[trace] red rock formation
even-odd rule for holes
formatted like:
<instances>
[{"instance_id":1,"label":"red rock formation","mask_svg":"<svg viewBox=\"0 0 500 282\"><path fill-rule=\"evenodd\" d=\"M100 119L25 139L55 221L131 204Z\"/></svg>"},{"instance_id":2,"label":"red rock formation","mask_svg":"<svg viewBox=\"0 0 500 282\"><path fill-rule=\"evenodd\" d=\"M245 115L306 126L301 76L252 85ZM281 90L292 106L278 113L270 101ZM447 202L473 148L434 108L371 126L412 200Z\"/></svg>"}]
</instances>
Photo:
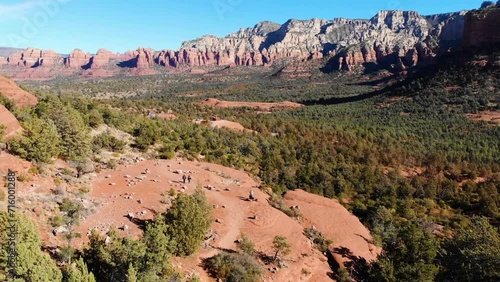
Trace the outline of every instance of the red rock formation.
<instances>
[{"instance_id":1,"label":"red rock formation","mask_svg":"<svg viewBox=\"0 0 500 282\"><path fill-rule=\"evenodd\" d=\"M111 58L115 56L113 53L105 49L99 49L96 55L91 58L90 61L90 68L93 69L97 69L107 65L110 62Z\"/></svg>"},{"instance_id":2,"label":"red rock formation","mask_svg":"<svg viewBox=\"0 0 500 282\"><path fill-rule=\"evenodd\" d=\"M52 50L46 51L32 48L28 48L27 50L21 51L16 52L10 55L7 60L9 65L14 65L28 67L28 68L44 66L49 66L47 67L53 66L63 58Z\"/></svg>"},{"instance_id":3,"label":"red rock formation","mask_svg":"<svg viewBox=\"0 0 500 282\"><path fill-rule=\"evenodd\" d=\"M140 48L137 50L136 61L136 67L139 68L148 68L152 65L154 64L154 56L153 51L144 48Z\"/></svg>"},{"instance_id":4,"label":"red rock formation","mask_svg":"<svg viewBox=\"0 0 500 282\"><path fill-rule=\"evenodd\" d=\"M67 67L74 68L81 68L90 64L91 56L89 53L84 53L82 50L76 49L70 53L69 57L65 60L65 64Z\"/></svg>"},{"instance_id":5,"label":"red rock formation","mask_svg":"<svg viewBox=\"0 0 500 282\"><path fill-rule=\"evenodd\" d=\"M99 50L95 56L74 49L64 63L68 68L57 70L54 74L78 73L89 76L96 75L110 75L124 72L130 75L151 73L156 71L155 64L170 68L188 69L202 67L225 66L268 66L280 61L290 59L302 62L319 59L328 56L336 69L350 70L368 63L395 70L403 70L416 66L432 63L436 55L452 46L457 46L462 39L464 24L464 12L427 16L423 16L415 12L393 11L380 11L372 19L362 20L339 19L329 20L289 20L284 25L268 22L262 22L251 28L242 29L225 37L206 36L183 43L179 51L165 50L157 54L153 50L142 48L122 54L115 54L104 49ZM13 73L35 75L39 67L49 67L43 70L48 77L54 68L62 64L61 56L52 51L42 51L33 48L11 54L6 61L9 66L21 66L29 69ZM495 28L499 26L498 20L500 16L492 12L493 20L486 21L469 19L466 44L475 44L478 42L496 40L498 33ZM478 30L482 32L477 40L473 35ZM488 11L498 11L499 8L489 8ZM0 65L5 64L5 60L0 59ZM83 72L80 68L89 69Z\"/></svg>"},{"instance_id":6,"label":"red rock formation","mask_svg":"<svg viewBox=\"0 0 500 282\"><path fill-rule=\"evenodd\" d=\"M4 65L7 64L7 59L3 57L0 57L0 65Z\"/></svg>"}]
</instances>

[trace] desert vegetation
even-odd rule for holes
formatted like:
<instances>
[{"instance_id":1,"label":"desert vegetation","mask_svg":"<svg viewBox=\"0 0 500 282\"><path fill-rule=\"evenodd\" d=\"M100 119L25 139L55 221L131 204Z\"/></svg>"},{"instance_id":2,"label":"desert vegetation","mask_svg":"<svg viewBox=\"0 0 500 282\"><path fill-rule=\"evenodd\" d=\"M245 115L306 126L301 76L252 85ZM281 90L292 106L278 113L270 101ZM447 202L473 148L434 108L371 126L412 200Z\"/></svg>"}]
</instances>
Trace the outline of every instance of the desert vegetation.
<instances>
[{"instance_id":1,"label":"desert vegetation","mask_svg":"<svg viewBox=\"0 0 500 282\"><path fill-rule=\"evenodd\" d=\"M184 80L149 89L150 85L159 85L157 77L107 79L102 82L70 83L56 80L49 89L52 93L36 90L40 102L33 109L12 110L25 129L23 135L8 141L10 152L35 163L50 163L58 159L83 163L88 162L100 151L122 152L128 144L106 132L93 137L89 132L103 124L133 135L132 150L167 159L179 156L189 160L199 159L247 171L261 180L263 185L272 189L271 204L293 218L300 218L300 213L282 205L278 196L289 190L300 189L339 200L370 229L383 252L376 263L353 257L349 273L338 271L344 282L351 278L361 281L454 281L467 280L496 281L499 277L499 259L500 179L500 127L494 124L469 120L465 114L486 110L499 111L499 67L462 64L451 57L431 69L412 74L380 90L375 90L366 82L355 83L356 75L349 76L350 81L328 74L308 80L279 80L273 77L245 77L245 87L231 88L244 80L236 77L233 81L207 83L195 82L188 84ZM41 242L30 220L22 219L21 233L27 245L20 257L20 265L29 265L35 259L39 268L21 268L20 275L28 281L94 281L179 281L186 278L172 267L170 259L176 256L190 256L199 248L212 222L211 207L199 189L192 195L173 195L172 206L145 224L144 235L141 239L122 238L111 230L108 239L92 233L89 245L82 251L68 252L64 262L73 262L60 269L41 249ZM206 261L214 277L228 281L257 281L263 271L255 257L251 243L244 239L241 253L221 253ZM264 101L295 100L309 105L298 109L262 114L248 108L218 108L206 107L192 102L213 96L229 100ZM238 122L255 132L237 132L222 128L218 129L191 122L197 118L208 119L215 116ZM138 85L151 92L126 98L90 99L100 93L126 92ZM273 242L275 253L269 255L276 261L286 256L291 249L285 237L277 236ZM321 251L327 251L331 241L312 229L306 229L306 233ZM147 111L161 112L172 110L180 119L168 120L147 117ZM60 210L66 213L65 225L76 224L70 220L76 208L64 202ZM407 175L401 172L409 168L418 168L419 173ZM0 265L5 265L6 253L1 252ZM184 95L190 92L203 92L195 97ZM6 240L6 232L0 231L0 240ZM314 84L325 80L328 84Z\"/></svg>"}]
</instances>

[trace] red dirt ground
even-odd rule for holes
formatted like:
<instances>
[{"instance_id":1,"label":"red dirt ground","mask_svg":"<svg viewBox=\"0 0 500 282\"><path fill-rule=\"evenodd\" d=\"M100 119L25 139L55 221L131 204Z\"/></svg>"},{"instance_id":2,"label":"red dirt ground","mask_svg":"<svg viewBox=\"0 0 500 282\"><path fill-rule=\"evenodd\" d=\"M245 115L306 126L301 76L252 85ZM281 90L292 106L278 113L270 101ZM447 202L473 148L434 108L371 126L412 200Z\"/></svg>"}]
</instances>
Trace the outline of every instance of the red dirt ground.
<instances>
[{"instance_id":1,"label":"red dirt ground","mask_svg":"<svg viewBox=\"0 0 500 282\"><path fill-rule=\"evenodd\" d=\"M161 114L156 115L160 118L168 120L176 120L177 118L178 117L174 114L168 113L159 113Z\"/></svg>"},{"instance_id":2,"label":"red dirt ground","mask_svg":"<svg viewBox=\"0 0 500 282\"><path fill-rule=\"evenodd\" d=\"M207 242L196 254L187 258L175 258L172 263L184 271L198 274L203 281L214 281L201 267L202 259L213 256L222 249L236 249L235 240L239 239L241 234L246 234L255 244L255 249L269 255L273 255L272 242L274 236L281 235L286 237L292 248L292 252L286 256L287 267L271 273L265 265L264 281L332 281L328 275L332 272L326 259L303 234L303 227L314 225L326 236L334 240L336 246L346 247L355 255L364 257L369 260L374 258L378 250L370 251L370 246L361 236L370 240L370 234L357 219L335 201L312 195L302 191L290 192L286 197L287 204L298 204L305 217L304 225L271 207L267 201L268 195L257 188L260 184L244 172L214 164L173 160L147 160L130 165L121 165L114 171L105 170L95 176L91 183L92 191L81 201L87 203L95 203L95 212L83 219L77 231L82 234L82 238L74 242L74 247L81 247L83 242L88 242L87 232L95 227L102 232L112 226L120 227L126 225L131 228L118 232L125 236L139 237L142 233L137 226L124 216L133 212L138 219L151 219L154 213L165 211L169 206L161 202L171 187L180 193L192 193L196 187L202 187L214 209L214 216L220 223L214 222L211 227L211 231L217 234L215 240ZM32 180L19 184L19 194L22 211L39 223L42 240L49 246L60 244L61 240L51 234L52 229L47 227L48 217L53 215L56 203L50 203L53 196L50 190L55 186L51 177L30 176ZM26 173L32 164L6 153L0 153L0 173L5 174L8 167L21 173ZM146 169L150 169L144 180L136 185L127 187L127 180L142 176ZM181 183L182 174L192 175L193 179L190 183ZM246 201L251 189L259 201L254 202ZM56 162L55 167L65 167L64 163ZM130 194L132 199L126 199Z\"/></svg>"},{"instance_id":3,"label":"red dirt ground","mask_svg":"<svg viewBox=\"0 0 500 282\"><path fill-rule=\"evenodd\" d=\"M494 111L482 111L484 112L480 112L477 114L467 114L467 117L472 120L478 121L482 121L493 122L499 124L500 124L500 112Z\"/></svg>"},{"instance_id":4,"label":"red dirt ground","mask_svg":"<svg viewBox=\"0 0 500 282\"><path fill-rule=\"evenodd\" d=\"M0 91L1 95L14 100L17 106L21 108L27 106L32 106L36 105L38 101L36 97L17 86L15 82L3 76L0 76Z\"/></svg>"},{"instance_id":5,"label":"red dirt ground","mask_svg":"<svg viewBox=\"0 0 500 282\"><path fill-rule=\"evenodd\" d=\"M303 226L296 221L270 206L266 200L269 196L257 188L259 184L246 173L214 164L168 160L170 161L146 161L128 166L120 166L117 170L101 172L95 180L90 197L103 203L97 212L84 220L79 228L84 237L77 245L89 239L85 235L91 229L97 227L100 231L108 229L110 225L119 227L127 225L131 228L126 231L120 231L122 235L140 236L141 232L125 215L133 212L140 219L151 219L154 212L163 212L168 206L159 202L164 198L161 193L166 194L170 188L190 194L197 187L213 187L213 189L203 188L209 200L215 206L214 215L221 223L213 223L211 229L218 234L216 240L209 243L196 254L188 258L178 258L174 260L174 265L182 267L183 271L191 271L199 274L204 281L212 281L200 266L201 260L215 255L219 249L236 249L235 242L243 232L255 243L256 250L272 255L272 241L275 235L284 235L292 246L292 253L287 256L288 268L279 270L276 274L266 271L265 276L273 281L332 281L327 275L331 271L325 257L317 251L303 234ZM301 203L310 218L315 222L315 218L324 216L323 211L327 210L329 217L335 217L341 225L334 224L330 226L324 221L324 226L318 223L317 227L325 227L325 234L332 234L332 239L342 246L350 248L354 254L372 259L376 256L368 250L368 244L353 232L370 239L369 232L351 215L337 203L327 199L323 202L311 195L317 202L308 206ZM126 175L133 179L141 175L148 168L150 172L140 184L128 187ZM180 180L183 173L192 175L194 181L185 184ZM253 190L258 201L254 202L247 201L250 190ZM132 199L126 199L125 193L132 196ZM306 268L311 274L301 273ZM332 209L324 209L327 205L332 205ZM146 215L140 215L140 211L146 211ZM251 216L256 216L256 219L250 219ZM181 170L181 174L174 173ZM187 187L186 191L181 187Z\"/></svg>"},{"instance_id":6,"label":"red dirt ground","mask_svg":"<svg viewBox=\"0 0 500 282\"><path fill-rule=\"evenodd\" d=\"M287 206L298 206L304 218L304 227L314 227L321 231L324 237L333 241L332 249L336 260L343 262L349 261L348 258L339 254L335 249L347 249L355 256L364 258L368 261L375 260L380 253L381 249L372 244L373 239L368 229L352 214L347 210L336 200L326 198L308 193L302 190L296 190L285 193L284 202Z\"/></svg>"},{"instance_id":7,"label":"red dirt ground","mask_svg":"<svg viewBox=\"0 0 500 282\"><path fill-rule=\"evenodd\" d=\"M286 101L275 103L253 102L242 102L224 101L212 98L207 99L207 100L200 102L203 105L215 107L227 108L231 108L248 107L253 108L259 111L270 112L276 109L286 109L302 107L302 104Z\"/></svg>"}]
</instances>

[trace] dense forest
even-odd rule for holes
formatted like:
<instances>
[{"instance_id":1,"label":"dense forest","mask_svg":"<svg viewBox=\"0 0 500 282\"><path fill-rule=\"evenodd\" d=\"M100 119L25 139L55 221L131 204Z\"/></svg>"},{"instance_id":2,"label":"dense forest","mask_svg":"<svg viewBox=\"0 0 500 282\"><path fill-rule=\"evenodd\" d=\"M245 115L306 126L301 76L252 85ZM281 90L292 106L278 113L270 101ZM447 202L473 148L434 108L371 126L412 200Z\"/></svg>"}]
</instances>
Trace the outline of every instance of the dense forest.
<instances>
[{"instance_id":1,"label":"dense forest","mask_svg":"<svg viewBox=\"0 0 500 282\"><path fill-rule=\"evenodd\" d=\"M134 147L152 157L169 159L177 155L191 160L203 156L204 160L244 170L256 176L277 195L299 188L330 198L337 198L371 230L377 243L384 250L379 260L373 263L354 258L351 271L338 279L365 281L497 281L500 277L500 237L498 230L500 215L500 127L494 124L469 120L465 114L488 110L499 110L500 68L494 65L481 66L450 58L423 71L415 73L378 91L365 82L355 83L356 75L347 76L325 75L309 80L279 80L275 77L252 74L251 78L211 84L197 83L186 85L184 81L128 98L92 99L88 96L102 91L113 92L127 92L139 78L108 81L69 85L62 82L50 89L67 88L68 93L49 93L36 86L40 102L34 109L13 110L25 129L23 136L8 143L11 152L37 164L51 161L55 158L80 162L91 160L93 153L103 148L118 151L124 146L122 141L105 134L91 137L90 130L104 123L135 136ZM142 281L180 281L185 278L171 269L169 257L190 255L195 252L211 222L210 207L201 191L193 195L176 197L172 207L145 227L144 239L113 238L113 244L105 244L103 238L92 235L90 245L82 252L70 252L60 260L76 260L76 266L60 270L39 250L41 243L28 220L22 218L27 253L19 256L27 265L34 256L49 271L27 270L23 274L26 281L35 281L44 275L52 281ZM271 101L283 99L308 102L309 106L261 115L248 108L231 109L209 108L192 102L213 95L226 100ZM217 269L227 267L229 281L255 281L261 272L249 256L243 251L237 258L223 255L210 263ZM209 119L216 116L238 122L256 133L236 132L192 123L195 118ZM177 121L146 117L147 111L169 111L178 115ZM140 78L144 82L159 83L157 78ZM183 94L205 92L192 98ZM5 254L1 253L0 265L5 265ZM488 56L500 56L497 51L489 51ZM2 224L6 224L5 214L1 214ZM345 102L344 97L358 97ZM7 240L2 231L0 241ZM329 83L317 85L317 80ZM81 93L83 88L92 93ZM152 264L158 260L165 264Z\"/></svg>"}]
</instances>

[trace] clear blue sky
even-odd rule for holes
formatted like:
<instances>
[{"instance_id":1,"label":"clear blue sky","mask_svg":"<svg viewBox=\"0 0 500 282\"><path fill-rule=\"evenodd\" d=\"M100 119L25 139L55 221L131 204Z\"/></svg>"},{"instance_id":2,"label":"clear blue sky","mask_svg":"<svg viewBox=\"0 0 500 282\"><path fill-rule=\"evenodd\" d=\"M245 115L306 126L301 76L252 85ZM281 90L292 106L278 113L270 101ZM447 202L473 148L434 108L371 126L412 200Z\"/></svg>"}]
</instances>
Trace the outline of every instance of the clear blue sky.
<instances>
[{"instance_id":1,"label":"clear blue sky","mask_svg":"<svg viewBox=\"0 0 500 282\"><path fill-rule=\"evenodd\" d=\"M158 50L167 49L178 49L182 41L196 38L205 34L224 36L241 28L253 26L260 21L266 20L282 23L291 18L298 19L308 19L315 18L332 19L337 17L358 18L370 18L379 10L415 10L425 15L446 12L451 12L479 7L482 1L470 0L343 0L307 0L185 0L0 0L0 46L15 47L33 47L55 50L60 53L68 53L75 47L94 54L101 47L116 52L122 52L142 46Z\"/></svg>"}]
</instances>

